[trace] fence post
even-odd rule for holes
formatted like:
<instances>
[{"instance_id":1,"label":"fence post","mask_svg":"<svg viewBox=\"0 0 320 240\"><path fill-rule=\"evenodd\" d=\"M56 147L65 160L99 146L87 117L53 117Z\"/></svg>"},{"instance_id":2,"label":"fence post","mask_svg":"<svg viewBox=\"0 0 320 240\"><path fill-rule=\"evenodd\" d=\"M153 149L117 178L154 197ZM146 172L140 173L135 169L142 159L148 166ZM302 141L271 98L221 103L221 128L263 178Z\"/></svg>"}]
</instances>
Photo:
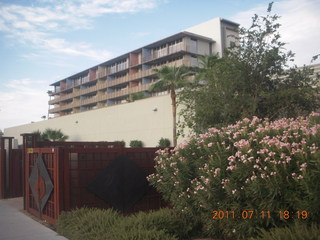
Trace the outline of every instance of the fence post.
<instances>
[{"instance_id":1,"label":"fence post","mask_svg":"<svg viewBox=\"0 0 320 240\"><path fill-rule=\"evenodd\" d=\"M5 137L1 136L0 139L0 147L1 151L0 156L0 198L5 198L11 195L11 188L12 182L10 178L13 172L13 168L11 166L11 162L10 160L12 152L12 141L13 137ZM6 141L8 142L7 146L5 145Z\"/></svg>"}]
</instances>

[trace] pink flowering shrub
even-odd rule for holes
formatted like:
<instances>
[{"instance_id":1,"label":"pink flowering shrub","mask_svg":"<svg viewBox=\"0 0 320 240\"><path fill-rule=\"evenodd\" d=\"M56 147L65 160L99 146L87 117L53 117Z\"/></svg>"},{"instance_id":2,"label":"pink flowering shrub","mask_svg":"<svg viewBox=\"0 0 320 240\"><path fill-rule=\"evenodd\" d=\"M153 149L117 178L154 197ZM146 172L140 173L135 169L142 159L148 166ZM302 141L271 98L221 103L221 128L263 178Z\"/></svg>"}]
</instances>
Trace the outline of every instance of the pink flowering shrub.
<instances>
[{"instance_id":1,"label":"pink flowering shrub","mask_svg":"<svg viewBox=\"0 0 320 240\"><path fill-rule=\"evenodd\" d=\"M245 238L257 235L260 229L283 225L290 222L294 218L306 222L320 222L320 153L319 149L320 137L320 114L314 113L305 118L301 117L296 119L282 119L272 122L267 119L262 120L256 117L252 119L244 119L233 125L220 129L210 128L207 133L197 136L193 136L186 142L171 150L159 150L156 159L156 172L148 177L149 181L161 192L166 200L170 201L173 207L189 215L191 221L200 221L208 235L212 237L218 237ZM282 211L290 211L289 215L284 216Z\"/></svg>"}]
</instances>

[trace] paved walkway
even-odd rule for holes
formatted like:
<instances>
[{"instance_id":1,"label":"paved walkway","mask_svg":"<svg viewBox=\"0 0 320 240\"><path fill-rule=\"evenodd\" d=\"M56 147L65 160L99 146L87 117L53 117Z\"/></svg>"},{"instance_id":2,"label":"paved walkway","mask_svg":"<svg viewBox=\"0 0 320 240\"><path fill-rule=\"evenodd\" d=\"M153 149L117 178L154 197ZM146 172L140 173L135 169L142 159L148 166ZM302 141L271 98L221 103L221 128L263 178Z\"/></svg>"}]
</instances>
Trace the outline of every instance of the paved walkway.
<instances>
[{"instance_id":1,"label":"paved walkway","mask_svg":"<svg viewBox=\"0 0 320 240\"><path fill-rule=\"evenodd\" d=\"M22 208L22 198L17 198L13 199L0 200L0 239L3 240L68 240L62 236L58 236L56 232L48 228L21 212Z\"/></svg>"}]
</instances>

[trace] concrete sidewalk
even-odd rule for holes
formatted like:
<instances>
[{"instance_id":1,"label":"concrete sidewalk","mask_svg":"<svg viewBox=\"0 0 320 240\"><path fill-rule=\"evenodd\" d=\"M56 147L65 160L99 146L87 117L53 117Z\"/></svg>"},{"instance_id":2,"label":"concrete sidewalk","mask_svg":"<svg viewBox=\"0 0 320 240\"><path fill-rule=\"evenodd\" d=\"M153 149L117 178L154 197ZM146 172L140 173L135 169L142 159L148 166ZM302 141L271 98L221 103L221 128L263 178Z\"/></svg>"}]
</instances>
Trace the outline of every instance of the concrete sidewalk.
<instances>
[{"instance_id":1,"label":"concrete sidewalk","mask_svg":"<svg viewBox=\"0 0 320 240\"><path fill-rule=\"evenodd\" d=\"M43 225L21 212L22 208L22 201L21 197L16 199L12 199L0 200L0 239L3 240L67 240L66 238L57 235L57 233Z\"/></svg>"}]
</instances>

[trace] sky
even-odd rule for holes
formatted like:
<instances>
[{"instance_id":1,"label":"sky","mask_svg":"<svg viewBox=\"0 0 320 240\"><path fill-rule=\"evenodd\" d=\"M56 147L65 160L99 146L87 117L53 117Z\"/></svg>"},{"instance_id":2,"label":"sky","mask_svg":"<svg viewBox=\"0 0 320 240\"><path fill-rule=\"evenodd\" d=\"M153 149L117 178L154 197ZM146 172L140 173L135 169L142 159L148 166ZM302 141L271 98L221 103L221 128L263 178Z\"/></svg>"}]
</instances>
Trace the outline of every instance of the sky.
<instances>
[{"instance_id":1,"label":"sky","mask_svg":"<svg viewBox=\"0 0 320 240\"><path fill-rule=\"evenodd\" d=\"M249 27L254 14L265 15L269 1L263 0L0 0L0 54L1 58L0 71L0 130L10 127L41 121L43 116L48 116L48 90L53 90L50 84L111 59L166 37L182 31L190 27L217 17L221 17L238 23L244 27ZM272 13L282 16L279 21L281 25L280 32L283 41L287 43L286 49L295 52L295 65L300 66L309 64L313 55L320 54L320 0L280 0L274 1ZM319 59L312 64L320 63Z\"/></svg>"}]
</instances>

